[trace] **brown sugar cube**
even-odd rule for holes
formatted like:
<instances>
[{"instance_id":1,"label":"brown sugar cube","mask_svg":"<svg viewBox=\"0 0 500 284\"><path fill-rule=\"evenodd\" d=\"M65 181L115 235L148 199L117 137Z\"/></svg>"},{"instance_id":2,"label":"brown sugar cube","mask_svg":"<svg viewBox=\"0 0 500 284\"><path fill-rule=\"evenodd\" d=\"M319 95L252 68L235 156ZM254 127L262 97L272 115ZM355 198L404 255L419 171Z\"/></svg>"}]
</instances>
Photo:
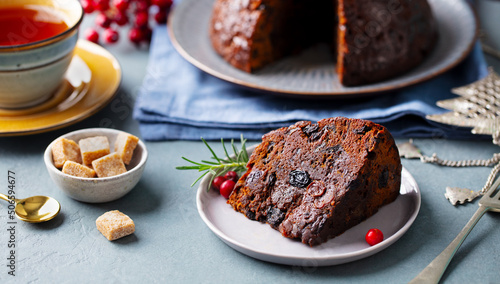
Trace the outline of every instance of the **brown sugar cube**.
<instances>
[{"instance_id":1,"label":"brown sugar cube","mask_svg":"<svg viewBox=\"0 0 500 284\"><path fill-rule=\"evenodd\" d=\"M97 229L110 241L118 239L131 234L135 232L135 225L132 219L128 216L121 212L117 210L113 210L105 213L96 219L96 223Z\"/></svg>"},{"instance_id":2,"label":"brown sugar cube","mask_svg":"<svg viewBox=\"0 0 500 284\"><path fill-rule=\"evenodd\" d=\"M94 136L96 137L91 137L79 140L80 151L81 149L82 160L83 164L90 167L93 161L110 153L110 148L108 138L104 136Z\"/></svg>"},{"instance_id":3,"label":"brown sugar cube","mask_svg":"<svg viewBox=\"0 0 500 284\"><path fill-rule=\"evenodd\" d=\"M66 161L62 169L62 172L73 176L88 178L92 178L96 176L96 172L92 169L88 167L72 161Z\"/></svg>"},{"instance_id":4,"label":"brown sugar cube","mask_svg":"<svg viewBox=\"0 0 500 284\"><path fill-rule=\"evenodd\" d=\"M118 175L127 171L123 162L120 156L116 151L110 154L95 160L92 163L93 168L95 171L98 177L108 177Z\"/></svg>"},{"instance_id":5,"label":"brown sugar cube","mask_svg":"<svg viewBox=\"0 0 500 284\"><path fill-rule=\"evenodd\" d=\"M60 138L53 144L52 149L52 156L55 167L59 168L63 167L64 163L67 161L73 161L79 163L83 162L80 153L80 148L77 143L71 140L64 138Z\"/></svg>"},{"instance_id":6,"label":"brown sugar cube","mask_svg":"<svg viewBox=\"0 0 500 284\"><path fill-rule=\"evenodd\" d=\"M139 139L139 138L133 135L126 133L122 132L117 136L114 147L114 150L120 154L123 161L126 165L128 165L132 159L133 153L138 143Z\"/></svg>"}]
</instances>

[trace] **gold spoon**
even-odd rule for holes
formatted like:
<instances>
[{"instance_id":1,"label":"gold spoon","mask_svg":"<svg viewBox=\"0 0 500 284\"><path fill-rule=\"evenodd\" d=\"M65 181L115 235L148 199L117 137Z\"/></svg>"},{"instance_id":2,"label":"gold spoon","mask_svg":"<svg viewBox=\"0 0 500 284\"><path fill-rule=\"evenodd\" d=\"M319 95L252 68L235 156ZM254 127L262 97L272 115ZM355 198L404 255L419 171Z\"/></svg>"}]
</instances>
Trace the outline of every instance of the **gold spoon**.
<instances>
[{"instance_id":1,"label":"gold spoon","mask_svg":"<svg viewBox=\"0 0 500 284\"><path fill-rule=\"evenodd\" d=\"M58 201L53 198L45 196L34 196L29 198L21 199L14 199L16 204L15 209L16 216L21 220L26 222L33 223L37 223L52 220L59 212L61 207ZM10 202L10 199L5 195L0 192L0 199Z\"/></svg>"}]
</instances>

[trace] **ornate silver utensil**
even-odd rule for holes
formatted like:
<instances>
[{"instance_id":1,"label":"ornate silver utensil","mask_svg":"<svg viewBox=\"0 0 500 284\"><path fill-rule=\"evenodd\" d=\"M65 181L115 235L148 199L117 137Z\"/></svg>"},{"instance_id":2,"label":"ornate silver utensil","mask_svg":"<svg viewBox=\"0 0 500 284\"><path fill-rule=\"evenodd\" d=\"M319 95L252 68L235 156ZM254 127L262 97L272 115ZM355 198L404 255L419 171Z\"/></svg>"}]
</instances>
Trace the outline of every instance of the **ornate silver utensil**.
<instances>
[{"instance_id":1,"label":"ornate silver utensil","mask_svg":"<svg viewBox=\"0 0 500 284\"><path fill-rule=\"evenodd\" d=\"M438 283L451 260L465 239L482 216L488 211L500 212L500 190L498 190L500 183L500 178L495 181L495 182L483 196L479 202L479 207L472 217L462 230L450 244L418 275L409 283Z\"/></svg>"}]
</instances>

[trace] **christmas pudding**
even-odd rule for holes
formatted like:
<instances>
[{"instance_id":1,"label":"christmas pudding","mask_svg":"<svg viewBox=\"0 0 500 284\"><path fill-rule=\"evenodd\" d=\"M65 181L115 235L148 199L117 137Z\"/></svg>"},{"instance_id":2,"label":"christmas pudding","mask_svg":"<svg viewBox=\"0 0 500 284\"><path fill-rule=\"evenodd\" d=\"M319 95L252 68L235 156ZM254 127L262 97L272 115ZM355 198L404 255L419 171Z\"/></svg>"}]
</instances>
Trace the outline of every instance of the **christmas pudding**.
<instances>
[{"instance_id":1,"label":"christmas pudding","mask_svg":"<svg viewBox=\"0 0 500 284\"><path fill-rule=\"evenodd\" d=\"M266 223L286 237L299 240L311 246L317 245L341 234L374 214L383 206L393 201L399 196L402 167L398 151L393 138L386 128L369 121L339 117L321 120L316 123L302 121L291 126L274 130L263 136L262 143L257 146L250 157L245 174L240 178L227 202L235 209L250 219Z\"/></svg>"},{"instance_id":2,"label":"christmas pudding","mask_svg":"<svg viewBox=\"0 0 500 284\"><path fill-rule=\"evenodd\" d=\"M295 54L317 43L324 42L329 45L336 61L336 69L340 83L346 86L354 86L378 82L395 77L419 65L433 49L437 39L436 26L428 0L403 0L397 1L375 0L318 0L313 3L303 0L282 1L276 0L215 0L209 31L210 38L215 51L233 66L247 72L253 72L287 56Z\"/></svg>"}]
</instances>

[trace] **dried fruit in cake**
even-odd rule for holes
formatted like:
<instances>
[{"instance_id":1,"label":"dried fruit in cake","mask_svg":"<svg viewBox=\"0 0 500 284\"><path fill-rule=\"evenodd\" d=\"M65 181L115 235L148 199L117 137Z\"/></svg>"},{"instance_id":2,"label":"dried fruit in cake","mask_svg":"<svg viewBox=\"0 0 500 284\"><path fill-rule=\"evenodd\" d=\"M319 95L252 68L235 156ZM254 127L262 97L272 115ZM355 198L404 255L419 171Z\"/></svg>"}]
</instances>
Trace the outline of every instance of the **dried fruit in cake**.
<instances>
[{"instance_id":1,"label":"dried fruit in cake","mask_svg":"<svg viewBox=\"0 0 500 284\"><path fill-rule=\"evenodd\" d=\"M231 206L251 219L267 223L286 237L300 240L311 246L318 245L356 225L377 212L379 208L395 200L399 196L402 168L398 151L393 138L386 128L369 121L339 117L320 120L315 124L304 121L272 131L263 136L262 143L253 151L247 166L248 170L237 183L228 201Z\"/></svg>"}]
</instances>

